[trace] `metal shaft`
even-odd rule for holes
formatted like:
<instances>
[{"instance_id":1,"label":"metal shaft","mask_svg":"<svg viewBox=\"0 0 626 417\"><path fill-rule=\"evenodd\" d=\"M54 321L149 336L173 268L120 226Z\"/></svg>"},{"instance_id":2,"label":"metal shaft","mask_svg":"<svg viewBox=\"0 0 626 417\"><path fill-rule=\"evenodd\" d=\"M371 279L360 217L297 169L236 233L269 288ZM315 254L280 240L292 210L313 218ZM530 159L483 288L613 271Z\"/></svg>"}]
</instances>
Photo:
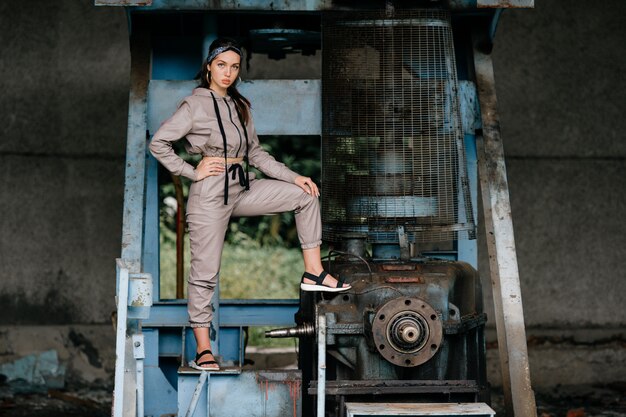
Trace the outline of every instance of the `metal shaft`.
<instances>
[{"instance_id":1,"label":"metal shaft","mask_svg":"<svg viewBox=\"0 0 626 417\"><path fill-rule=\"evenodd\" d=\"M304 323L300 325L292 328L276 329L265 332L265 337L270 338L277 338L298 337L302 336L309 337L314 335L315 331L314 325L308 323Z\"/></svg>"}]
</instances>

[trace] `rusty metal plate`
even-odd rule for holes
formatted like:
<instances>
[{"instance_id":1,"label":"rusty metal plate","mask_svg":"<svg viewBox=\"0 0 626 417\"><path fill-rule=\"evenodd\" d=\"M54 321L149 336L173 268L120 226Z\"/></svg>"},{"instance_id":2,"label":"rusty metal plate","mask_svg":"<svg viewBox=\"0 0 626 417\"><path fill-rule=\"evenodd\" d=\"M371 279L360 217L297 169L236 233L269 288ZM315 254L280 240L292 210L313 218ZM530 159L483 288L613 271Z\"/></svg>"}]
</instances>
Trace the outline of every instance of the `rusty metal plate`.
<instances>
[{"instance_id":1,"label":"rusty metal plate","mask_svg":"<svg viewBox=\"0 0 626 417\"><path fill-rule=\"evenodd\" d=\"M424 281L421 277L417 276L411 277L391 276L393 277L387 277L385 280L386 283L396 283L400 284L409 283L423 283Z\"/></svg>"},{"instance_id":2,"label":"rusty metal plate","mask_svg":"<svg viewBox=\"0 0 626 417\"><path fill-rule=\"evenodd\" d=\"M415 264L383 264L381 268L385 271L413 271L417 268Z\"/></svg>"}]
</instances>

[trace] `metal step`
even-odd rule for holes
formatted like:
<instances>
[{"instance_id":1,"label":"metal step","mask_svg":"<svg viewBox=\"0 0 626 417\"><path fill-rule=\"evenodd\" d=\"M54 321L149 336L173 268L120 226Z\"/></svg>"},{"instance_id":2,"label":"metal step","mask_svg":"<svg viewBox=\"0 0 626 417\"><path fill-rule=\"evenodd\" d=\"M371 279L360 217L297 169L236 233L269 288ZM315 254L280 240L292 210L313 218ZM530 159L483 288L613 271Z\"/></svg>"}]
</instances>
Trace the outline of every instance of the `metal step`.
<instances>
[{"instance_id":1,"label":"metal step","mask_svg":"<svg viewBox=\"0 0 626 417\"><path fill-rule=\"evenodd\" d=\"M350 402L345 403L346 411L346 417L384 416L389 417L401 416L408 417L443 416L449 417L460 416L493 417L496 413L489 406L483 403L448 403L450 404L434 403L359 403Z\"/></svg>"},{"instance_id":2,"label":"metal step","mask_svg":"<svg viewBox=\"0 0 626 417\"><path fill-rule=\"evenodd\" d=\"M237 375L242 373L242 369L237 366L227 367L221 366L219 370L213 370L201 371L191 367L186 366L182 366L178 368L178 372L179 376L182 375L195 375L200 376L202 372L206 372L210 374L218 374L222 375L224 374L233 375Z\"/></svg>"}]
</instances>

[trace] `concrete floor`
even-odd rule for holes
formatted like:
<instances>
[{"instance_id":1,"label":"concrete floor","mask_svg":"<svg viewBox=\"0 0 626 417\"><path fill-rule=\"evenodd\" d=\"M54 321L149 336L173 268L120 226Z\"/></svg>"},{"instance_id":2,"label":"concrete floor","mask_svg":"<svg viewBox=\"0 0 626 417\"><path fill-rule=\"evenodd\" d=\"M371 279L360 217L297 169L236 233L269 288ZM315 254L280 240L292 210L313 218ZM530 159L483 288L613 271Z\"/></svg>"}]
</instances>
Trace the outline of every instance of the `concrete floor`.
<instances>
[{"instance_id":1,"label":"concrete floor","mask_svg":"<svg viewBox=\"0 0 626 417\"><path fill-rule=\"evenodd\" d=\"M18 395L0 400L0 416L23 417L92 417L109 416L111 411L111 390L107 388L93 388L46 394ZM626 417L626 397L625 392L626 384L609 386L578 386L560 387L549 393L542 393L537 395L538 417ZM493 392L492 397L492 407L498 415L504 415L503 397L501 392Z\"/></svg>"},{"instance_id":2,"label":"concrete floor","mask_svg":"<svg viewBox=\"0 0 626 417\"><path fill-rule=\"evenodd\" d=\"M92 382L86 383L77 378L77 369L88 365L72 362L66 383L66 389L62 391L52 391L35 394L13 394L7 385L0 382L0 416L22 417L83 416L97 417L110 415L112 398L112 380L94 377L101 374L102 369L96 369ZM587 377L595 382L575 385L551 384L547 386L538 383L533 386L536 393L538 417L626 417L626 381L620 382L603 383L600 377ZM585 368L577 364L576 357L590 355L598 350L597 348L588 349L579 347L573 348L561 345L547 347L529 343L533 376L542 375L539 380L550 380L546 375L550 374L553 366L568 367L571 375L581 374ZM246 357L254 361L253 365L246 368L257 369L297 368L297 358L294 348L264 348L260 349L251 347L247 351ZM489 379L494 387L492 391L492 407L498 415L504 415L504 403L502 390L499 386L499 373L497 351L492 341L487 348ZM557 350L573 351L578 349L583 351L555 354ZM81 357L86 355L71 355L66 352L61 352L61 356ZM585 378L572 378L571 382L579 382ZM569 357L569 361L560 361L564 357ZM78 332L86 329L78 328ZM615 355L609 352L604 354Z\"/></svg>"}]
</instances>

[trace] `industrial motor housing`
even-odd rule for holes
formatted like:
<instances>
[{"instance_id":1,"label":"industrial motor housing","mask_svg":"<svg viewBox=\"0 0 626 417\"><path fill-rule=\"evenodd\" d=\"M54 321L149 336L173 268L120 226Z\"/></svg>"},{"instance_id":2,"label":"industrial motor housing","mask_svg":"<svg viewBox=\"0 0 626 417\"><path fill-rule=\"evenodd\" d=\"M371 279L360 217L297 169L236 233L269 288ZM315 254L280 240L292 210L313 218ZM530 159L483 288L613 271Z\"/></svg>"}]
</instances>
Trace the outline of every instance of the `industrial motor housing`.
<instances>
[{"instance_id":1,"label":"industrial motor housing","mask_svg":"<svg viewBox=\"0 0 626 417\"><path fill-rule=\"evenodd\" d=\"M334 295L301 293L301 307L295 318L299 325L314 324L318 315L325 315L327 344L326 385L327 403L334 402L337 413L341 412L344 401L394 401L489 402L489 393L486 375L484 327L486 317L483 311L480 279L475 269L465 263L431 259L419 262L386 262L369 264L371 272L360 261L338 259L332 266L332 273L352 284L353 289L348 293ZM303 415L313 407L316 390L317 344L310 336L302 335L299 346L299 364L303 377Z\"/></svg>"}]
</instances>

